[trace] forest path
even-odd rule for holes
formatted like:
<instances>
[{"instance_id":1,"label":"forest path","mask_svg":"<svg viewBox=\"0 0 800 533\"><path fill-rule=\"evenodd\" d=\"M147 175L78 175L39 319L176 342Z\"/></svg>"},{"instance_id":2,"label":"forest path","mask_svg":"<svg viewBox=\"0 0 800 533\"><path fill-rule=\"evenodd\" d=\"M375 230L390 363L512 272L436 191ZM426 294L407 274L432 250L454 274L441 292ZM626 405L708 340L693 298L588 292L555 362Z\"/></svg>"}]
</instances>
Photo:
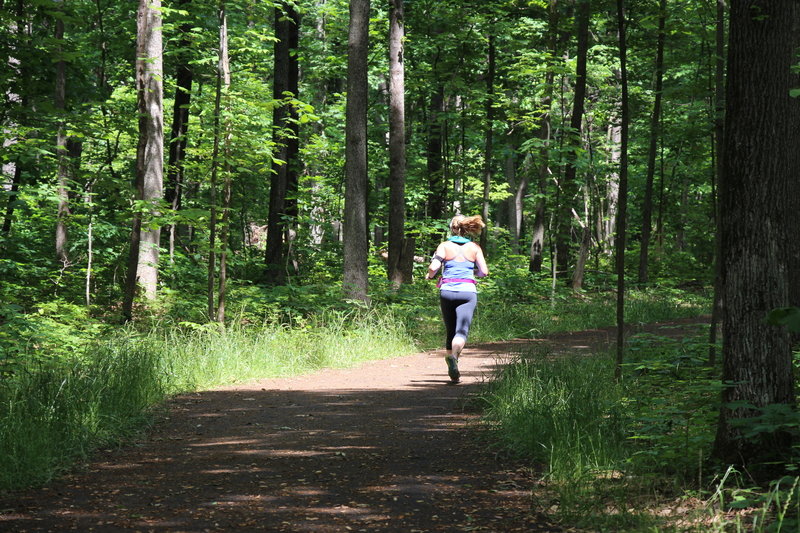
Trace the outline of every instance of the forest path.
<instances>
[{"instance_id":1,"label":"forest path","mask_svg":"<svg viewBox=\"0 0 800 533\"><path fill-rule=\"evenodd\" d=\"M527 469L495 454L476 441L472 426L478 416L465 408L465 402L494 368L527 343L548 343L557 352L587 352L610 345L614 338L613 328L552 336L547 339L469 345L459 361L463 379L459 385L449 385L442 350L365 363L355 368L324 370L300 377L269 379L175 397L144 442L118 450L100 452L87 467L43 489L0 497L0 531L163 532L250 531L334 532L346 531L501 531L562 531L543 517L531 514L531 477ZM697 319L645 327L662 335L682 335L684 325L703 321Z\"/></svg>"}]
</instances>

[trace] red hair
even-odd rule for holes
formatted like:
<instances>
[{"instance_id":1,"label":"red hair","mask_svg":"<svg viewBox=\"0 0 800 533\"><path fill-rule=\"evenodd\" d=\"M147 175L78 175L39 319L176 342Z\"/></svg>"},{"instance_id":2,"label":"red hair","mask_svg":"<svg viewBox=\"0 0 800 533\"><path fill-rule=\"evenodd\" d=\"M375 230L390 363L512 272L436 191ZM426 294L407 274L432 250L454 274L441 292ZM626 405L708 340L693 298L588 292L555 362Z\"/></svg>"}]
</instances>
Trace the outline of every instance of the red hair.
<instances>
[{"instance_id":1,"label":"red hair","mask_svg":"<svg viewBox=\"0 0 800 533\"><path fill-rule=\"evenodd\" d=\"M450 221L450 229L453 234L459 236L468 236L466 235L476 236L480 234L485 225L480 215L476 215L468 217L461 215L457 215Z\"/></svg>"}]
</instances>

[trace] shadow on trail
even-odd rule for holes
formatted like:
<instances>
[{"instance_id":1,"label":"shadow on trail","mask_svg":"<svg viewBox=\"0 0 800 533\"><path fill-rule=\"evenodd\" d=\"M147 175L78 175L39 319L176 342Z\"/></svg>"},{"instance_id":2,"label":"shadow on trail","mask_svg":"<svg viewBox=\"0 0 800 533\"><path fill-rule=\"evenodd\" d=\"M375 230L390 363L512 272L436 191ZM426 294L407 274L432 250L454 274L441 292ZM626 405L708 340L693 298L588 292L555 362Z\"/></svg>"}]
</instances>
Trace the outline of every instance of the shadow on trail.
<instances>
[{"instance_id":1,"label":"shadow on trail","mask_svg":"<svg viewBox=\"0 0 800 533\"><path fill-rule=\"evenodd\" d=\"M255 531L555 531L559 530L530 514L530 477L517 465L501 463L495 455L475 440L468 427L473 417L464 412L464 404L490 365L461 373L466 383L452 387L441 372L418 372L399 386L380 388L381 362L348 372L352 383L345 388L271 389L269 380L264 388L212 391L176 397L146 444L107 454L88 469L35 494L25 493L11 501L0 499L0 530L7 531Z\"/></svg>"}]
</instances>

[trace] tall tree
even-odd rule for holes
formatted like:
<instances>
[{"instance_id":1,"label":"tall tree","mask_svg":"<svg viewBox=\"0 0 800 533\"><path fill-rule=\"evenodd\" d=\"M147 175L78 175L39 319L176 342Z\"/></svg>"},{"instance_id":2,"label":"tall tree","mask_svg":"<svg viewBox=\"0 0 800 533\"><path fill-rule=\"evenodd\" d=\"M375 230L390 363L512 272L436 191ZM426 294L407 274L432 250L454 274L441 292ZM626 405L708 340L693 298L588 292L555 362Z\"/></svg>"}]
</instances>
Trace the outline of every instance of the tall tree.
<instances>
[{"instance_id":1,"label":"tall tree","mask_svg":"<svg viewBox=\"0 0 800 533\"><path fill-rule=\"evenodd\" d=\"M568 134L568 159L566 169L560 186L561 196L558 220L558 230L556 236L556 264L554 270L560 272L566 271L569 264L573 203L578 191L577 176L578 161L582 141L581 128L583 119L586 90L587 61L589 34L589 24L591 9L589 0L580 0L576 17L577 31L576 74L572 111L570 119L570 130Z\"/></svg>"},{"instance_id":2,"label":"tall tree","mask_svg":"<svg viewBox=\"0 0 800 533\"><path fill-rule=\"evenodd\" d=\"M281 1L274 8L274 27L276 39L274 47L273 99L280 104L273 110L273 143L275 147L273 159L267 234L266 263L273 282L279 282L284 278L285 243L289 228L286 223L286 217L297 218L296 198L299 174L299 143L298 114L295 105L290 101L298 96L299 74L299 65L297 55L300 21L298 12L293 2Z\"/></svg>"},{"instance_id":3,"label":"tall tree","mask_svg":"<svg viewBox=\"0 0 800 533\"><path fill-rule=\"evenodd\" d=\"M175 79L175 91L169 148L165 194L165 200L173 211L180 209L182 200L185 162L189 121L189 110L193 79L193 71L189 63L189 57L188 50L191 44L188 36L192 25L188 21L178 28L181 35L178 45L179 50L177 60ZM171 261L174 255L176 224L172 223L169 229L169 253ZM178 4L180 9L185 9L192 0L180 0Z\"/></svg>"},{"instance_id":4,"label":"tall tree","mask_svg":"<svg viewBox=\"0 0 800 533\"><path fill-rule=\"evenodd\" d=\"M529 270L536 273L541 271L544 254L546 182L550 177L550 144L552 136L551 114L552 110L555 74L555 59L559 42L559 34L558 27L559 19L558 0L550 0L548 10L548 51L544 87L544 94L540 105L542 110L539 120L539 132L538 137L541 144L538 153L538 183L536 204L533 225L530 252Z\"/></svg>"},{"instance_id":5,"label":"tall tree","mask_svg":"<svg viewBox=\"0 0 800 533\"><path fill-rule=\"evenodd\" d=\"M496 62L496 57L495 36L491 33L488 37L486 89L486 100L485 105L486 123L483 177L483 191L482 214L483 219L488 223L489 217L489 204L493 170L492 163L492 158L494 138L493 133L494 111L494 89ZM486 226L481 234L480 239L481 247L485 249L487 243L488 231Z\"/></svg>"},{"instance_id":6,"label":"tall tree","mask_svg":"<svg viewBox=\"0 0 800 533\"><path fill-rule=\"evenodd\" d=\"M57 60L55 64L55 108L60 115L58 121L56 139L57 169L57 190L58 202L55 235L55 248L57 258L66 269L70 262L67 249L68 243L67 219L70 213L68 188L69 168L66 128L66 62L63 56L64 24L63 0L59 0L62 11L56 15L55 28L55 39L57 43Z\"/></svg>"},{"instance_id":7,"label":"tall tree","mask_svg":"<svg viewBox=\"0 0 800 533\"><path fill-rule=\"evenodd\" d=\"M17 91L9 91L8 98L10 102L18 103L19 115L23 115L29 104L30 69L24 56L30 38L27 32L28 24L26 18L26 6L24 0L17 0L15 15L16 20L14 26L15 31L13 52L15 57L9 58L9 65L14 72L18 85ZM12 178L3 221L2 230L3 235L8 237L11 231L12 222L23 174L23 163L18 155L14 160L12 166ZM15 143L9 140L10 145Z\"/></svg>"},{"instance_id":8,"label":"tall tree","mask_svg":"<svg viewBox=\"0 0 800 533\"><path fill-rule=\"evenodd\" d=\"M389 43L389 186L390 190L388 228L389 235L387 272L389 280L398 285L410 281L410 273L403 269L402 259L405 241L405 171L406 161L405 146L406 142L405 129L405 119L404 26L404 0L391 0L390 10Z\"/></svg>"},{"instance_id":9,"label":"tall tree","mask_svg":"<svg viewBox=\"0 0 800 533\"><path fill-rule=\"evenodd\" d=\"M139 0L137 19L136 81L139 118L139 136L136 171L137 192L134 219L132 227L123 313L126 319L131 319L133 302L138 282L142 285L145 297L149 299L155 298L157 289L160 230L149 218L158 214L157 202L162 198L163 180L163 125L161 4L160 0ZM143 225L143 211L148 213L147 225Z\"/></svg>"},{"instance_id":10,"label":"tall tree","mask_svg":"<svg viewBox=\"0 0 800 533\"><path fill-rule=\"evenodd\" d=\"M345 155L345 175L346 183L345 194L343 276L343 285L345 293L350 299L367 301L368 275L367 265L368 247L367 210L367 188L368 184L367 165L367 111L368 83L367 76L368 54L369 18L370 0L351 0L349 9L350 13L348 49Z\"/></svg>"},{"instance_id":11,"label":"tall tree","mask_svg":"<svg viewBox=\"0 0 800 533\"><path fill-rule=\"evenodd\" d=\"M617 324L615 378L617 380L621 379L624 353L624 340L625 262L625 254L627 219L628 167L629 109L628 78L627 71L627 42L626 33L627 27L624 0L617 0L617 18L619 41L621 94L620 159L619 182L617 216L615 242L615 250L617 285L616 320Z\"/></svg>"},{"instance_id":12,"label":"tall tree","mask_svg":"<svg viewBox=\"0 0 800 533\"><path fill-rule=\"evenodd\" d=\"M445 98L444 85L438 80L430 96L427 120L426 155L426 171L429 186L427 208L427 216L438 220L444 216L448 187L444 176L443 151L443 125L445 110Z\"/></svg>"},{"instance_id":13,"label":"tall tree","mask_svg":"<svg viewBox=\"0 0 800 533\"><path fill-rule=\"evenodd\" d=\"M638 278L638 283L648 283L648 260L651 232L653 199L653 189L656 161L657 144L660 134L660 126L664 67L665 22L667 17L666 0L659 0L659 6L658 29L655 66L655 91L653 108L651 117L645 190L642 208L642 218L640 256Z\"/></svg>"},{"instance_id":14,"label":"tall tree","mask_svg":"<svg viewBox=\"0 0 800 533\"><path fill-rule=\"evenodd\" d=\"M273 110L272 123L274 148L270 186L269 211L267 225L266 248L266 264L272 282L279 282L282 276L281 269L283 261L283 218L285 214L288 183L288 136L287 123L289 107L283 103L289 90L289 45L291 20L286 14L286 2L279 2L274 9L274 24L275 38L273 60L273 99L279 103Z\"/></svg>"},{"instance_id":15,"label":"tall tree","mask_svg":"<svg viewBox=\"0 0 800 533\"><path fill-rule=\"evenodd\" d=\"M231 170L231 152L230 147L232 134L230 120L230 91L231 79L228 46L228 30L225 0L220 0L218 13L219 23L219 75L221 79L221 91L225 96L225 113L223 130L223 172L224 176L222 198L222 213L220 228L219 275L218 286L218 294L216 314L216 321L224 325L227 284L227 271L228 243L230 231L230 210L232 181Z\"/></svg>"},{"instance_id":16,"label":"tall tree","mask_svg":"<svg viewBox=\"0 0 800 533\"><path fill-rule=\"evenodd\" d=\"M741 465L781 459L791 453L791 440L785 432L764 432L753 438L743 438L741 420L757 416L761 410L775 406L794 409L795 401L791 346L788 333L764 321L770 310L788 305L789 289L789 250L796 233L790 231L798 213L790 212L790 182L797 180L800 112L800 100L789 95L800 83L793 69L800 22L800 4L794 0L735 0L730 3L729 44L728 50L723 181L720 199L723 296L725 307L723 322L723 380L729 385L724 389L714 453L719 459Z\"/></svg>"},{"instance_id":17,"label":"tall tree","mask_svg":"<svg viewBox=\"0 0 800 533\"><path fill-rule=\"evenodd\" d=\"M725 8L725 0L717 0L716 12L714 98L714 134L713 138L714 146L713 153L715 157L714 177L713 198L715 231L714 275L714 292L709 330L709 347L708 364L713 367L716 363L717 345L717 335L723 302L721 298L722 294L720 247L720 238L719 188L722 184L722 151L724 136L724 68Z\"/></svg>"}]
</instances>

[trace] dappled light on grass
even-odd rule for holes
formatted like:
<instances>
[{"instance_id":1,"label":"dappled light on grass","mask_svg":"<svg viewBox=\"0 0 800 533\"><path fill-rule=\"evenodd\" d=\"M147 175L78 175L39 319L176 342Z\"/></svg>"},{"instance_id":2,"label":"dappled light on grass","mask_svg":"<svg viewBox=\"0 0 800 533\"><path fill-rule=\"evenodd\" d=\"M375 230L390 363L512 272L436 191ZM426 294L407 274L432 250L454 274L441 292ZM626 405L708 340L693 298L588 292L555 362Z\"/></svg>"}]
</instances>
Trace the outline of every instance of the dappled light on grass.
<instances>
[{"instance_id":1,"label":"dappled light on grass","mask_svg":"<svg viewBox=\"0 0 800 533\"><path fill-rule=\"evenodd\" d=\"M527 484L472 440L466 428L471 416L462 413L463 398L476 390L479 375L494 364L493 358L464 355L465 381L460 387L446 387L446 370L440 358L418 354L413 365L398 366L387 376L385 361L369 363L355 372L332 370L303 377L282 379L280 388L265 384L238 385L222 390L176 396L147 444L127 450L121 461L130 466L123 472L106 468L112 457L90 467L91 484L81 477L61 485L47 504L38 493L25 503L30 513L17 515L10 524L24 528L42 518L44 512L88 511L83 519L69 514L66 523L85 531L101 522L122 529L151 529L157 531L215 529L285 531L345 531L347 527L370 530L393 528L399 530L456 531L477 523L496 532L517 529L528 523L528 494L508 490L510 478L520 487ZM342 386L347 375L357 380L361 386ZM411 383L416 376L430 377L429 384ZM242 402L253 407L242 410Z\"/></svg>"}]
</instances>

